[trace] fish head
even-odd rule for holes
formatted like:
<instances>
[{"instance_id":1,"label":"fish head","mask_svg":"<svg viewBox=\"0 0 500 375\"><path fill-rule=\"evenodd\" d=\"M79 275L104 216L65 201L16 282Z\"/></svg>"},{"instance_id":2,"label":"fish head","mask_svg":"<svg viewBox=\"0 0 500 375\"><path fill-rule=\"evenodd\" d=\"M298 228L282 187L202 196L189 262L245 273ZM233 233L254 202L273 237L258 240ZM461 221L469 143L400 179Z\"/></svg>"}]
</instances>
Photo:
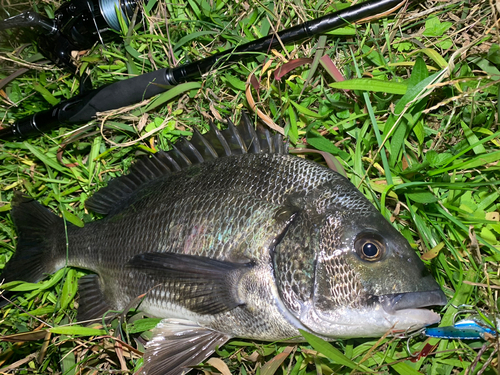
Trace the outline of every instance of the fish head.
<instances>
[{"instance_id":1,"label":"fish head","mask_svg":"<svg viewBox=\"0 0 500 375\"><path fill-rule=\"evenodd\" d=\"M365 197L346 180L343 193L340 193L338 183L315 201L315 209L305 212L289 232L292 241L298 241L305 250L302 255L298 256L284 248L292 243L283 243L283 248L277 250L288 254L277 259L289 264L280 268L288 274L287 278L278 276L278 287L285 305L303 327L321 336L335 338L374 337L416 330L440 321L440 316L428 308L432 306L441 306L447 303L446 297L433 277L405 238L382 216Z\"/></svg>"}]
</instances>

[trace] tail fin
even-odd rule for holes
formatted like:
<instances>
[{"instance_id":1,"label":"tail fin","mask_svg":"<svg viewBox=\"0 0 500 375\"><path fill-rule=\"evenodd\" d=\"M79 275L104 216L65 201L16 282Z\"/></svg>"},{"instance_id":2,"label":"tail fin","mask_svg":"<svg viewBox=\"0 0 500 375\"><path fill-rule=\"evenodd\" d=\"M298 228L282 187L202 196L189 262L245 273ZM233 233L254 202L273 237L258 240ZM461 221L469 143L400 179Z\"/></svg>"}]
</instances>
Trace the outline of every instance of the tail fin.
<instances>
[{"instance_id":1,"label":"tail fin","mask_svg":"<svg viewBox=\"0 0 500 375\"><path fill-rule=\"evenodd\" d=\"M0 281L5 283L17 280L31 282L37 282L41 280L45 274L54 272L60 268L64 261L64 249L61 243L62 233L64 233L64 225L63 220L36 201L30 198L25 197L20 193L16 193L12 202L11 216L17 229L18 237L18 242L16 252L6 265L3 271L0 275Z\"/></svg>"}]
</instances>

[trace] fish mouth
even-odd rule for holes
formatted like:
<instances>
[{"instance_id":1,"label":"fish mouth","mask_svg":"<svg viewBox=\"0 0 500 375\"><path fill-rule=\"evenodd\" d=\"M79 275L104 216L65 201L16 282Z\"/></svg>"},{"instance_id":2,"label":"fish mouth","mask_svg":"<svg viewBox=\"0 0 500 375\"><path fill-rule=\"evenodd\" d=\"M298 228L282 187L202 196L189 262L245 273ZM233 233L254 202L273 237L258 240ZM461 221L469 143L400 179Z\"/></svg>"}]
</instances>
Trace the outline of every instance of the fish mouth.
<instances>
[{"instance_id":1,"label":"fish mouth","mask_svg":"<svg viewBox=\"0 0 500 375\"><path fill-rule=\"evenodd\" d=\"M427 307L434 306L442 306L447 304L447 298L441 290L436 290L379 295L370 295L364 302L362 306L352 307L348 306L335 310L323 309L317 305L310 304L297 319L308 330L324 337L337 338L370 337L378 337L388 334L397 334L415 331L427 326L437 323L441 320L441 316Z\"/></svg>"},{"instance_id":2,"label":"fish mouth","mask_svg":"<svg viewBox=\"0 0 500 375\"><path fill-rule=\"evenodd\" d=\"M439 288L438 290L419 292L413 292L389 294L378 296L378 301L385 311L390 314L395 314L402 310L419 309L431 306L443 306L447 304L447 299L444 293Z\"/></svg>"}]
</instances>

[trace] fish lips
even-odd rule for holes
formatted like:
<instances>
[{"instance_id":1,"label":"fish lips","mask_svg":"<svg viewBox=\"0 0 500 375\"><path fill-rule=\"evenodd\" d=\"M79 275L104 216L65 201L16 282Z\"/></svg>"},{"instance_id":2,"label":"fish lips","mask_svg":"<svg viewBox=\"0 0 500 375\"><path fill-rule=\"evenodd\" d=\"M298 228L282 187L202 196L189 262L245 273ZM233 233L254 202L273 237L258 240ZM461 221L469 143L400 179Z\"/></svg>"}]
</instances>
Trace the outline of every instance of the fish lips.
<instances>
[{"instance_id":1,"label":"fish lips","mask_svg":"<svg viewBox=\"0 0 500 375\"><path fill-rule=\"evenodd\" d=\"M376 298L385 311L390 314L396 314L398 311L412 309L418 309L433 306L443 306L447 304L447 299L444 293L439 288L438 290L418 292L413 292L389 294L378 296Z\"/></svg>"},{"instance_id":2,"label":"fish lips","mask_svg":"<svg viewBox=\"0 0 500 375\"><path fill-rule=\"evenodd\" d=\"M336 309L325 309L312 304L304 310L299 319L300 323L312 332L323 337L335 338L378 337L388 334L399 334L405 332L411 332L439 322L441 318L439 314L427 308L431 306L441 306L447 304L447 300L442 290L430 290L428 291L409 292L380 295L369 295L360 306L346 306Z\"/></svg>"}]
</instances>

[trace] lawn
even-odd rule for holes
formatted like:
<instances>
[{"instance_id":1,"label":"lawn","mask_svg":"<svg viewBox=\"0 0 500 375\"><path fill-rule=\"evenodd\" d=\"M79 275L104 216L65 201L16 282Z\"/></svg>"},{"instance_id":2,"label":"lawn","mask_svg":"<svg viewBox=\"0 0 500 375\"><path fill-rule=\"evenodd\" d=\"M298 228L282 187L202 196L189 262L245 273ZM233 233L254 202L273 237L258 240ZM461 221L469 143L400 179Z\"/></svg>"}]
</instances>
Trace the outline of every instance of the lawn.
<instances>
[{"instance_id":1,"label":"lawn","mask_svg":"<svg viewBox=\"0 0 500 375\"><path fill-rule=\"evenodd\" d=\"M191 137L195 128L205 133L209 120L238 122L243 111L287 135L293 152L325 164L320 154L300 151L305 148L333 154L347 176L408 240L429 268L451 302L441 312L443 326L452 324L458 310L469 309L498 321L500 305L500 127L500 42L498 26L500 7L491 0L413 1L388 17L356 25L350 25L267 52L262 51L232 65L221 62L201 78L182 83L158 96L126 108L100 114L91 123L62 126L29 140L0 140L0 270L14 252L17 236L9 212L15 190L30 195L73 224L80 225L100 217L84 208L85 200L115 177L124 174L137 158L160 149L167 150L180 136ZM112 41L73 55L78 73L59 68L41 55L30 32L0 31L0 117L3 128L21 118L46 109L79 93L79 74L88 74L94 88L142 73L195 61L269 34L324 15L351 4L347 1L264 1L145 0L143 17L137 17L135 28L126 28ZM109 326L74 327L78 304L77 279L85 274L82 270L65 269L39 284L21 283L15 286L21 298L0 311L0 336L19 334L0 342L0 374L78 374L131 373L140 367L144 341L157 321L135 312L121 328L116 320ZM326 343L311 336L302 344L256 342L234 339L222 347L199 371L244 374L350 374L359 373L455 375L500 373L499 335L482 340L451 340L419 336L409 338L353 339ZM30 6L1 0L0 19ZM33 2L39 12L51 17L61 3Z\"/></svg>"}]
</instances>

